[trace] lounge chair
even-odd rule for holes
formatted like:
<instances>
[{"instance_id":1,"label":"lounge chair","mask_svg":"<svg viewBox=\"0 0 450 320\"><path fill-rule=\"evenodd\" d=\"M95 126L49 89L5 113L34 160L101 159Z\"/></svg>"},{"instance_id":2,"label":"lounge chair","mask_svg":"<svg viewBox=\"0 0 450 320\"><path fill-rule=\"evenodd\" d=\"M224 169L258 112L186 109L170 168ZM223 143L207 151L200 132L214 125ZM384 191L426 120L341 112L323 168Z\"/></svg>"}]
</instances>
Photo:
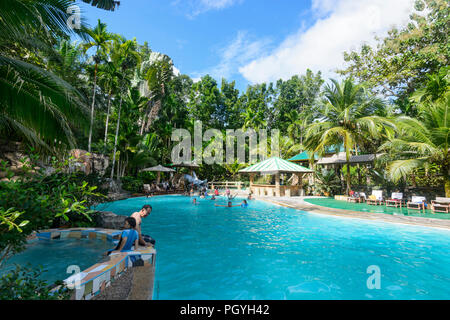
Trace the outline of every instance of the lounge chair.
<instances>
[{"instance_id":1,"label":"lounge chair","mask_svg":"<svg viewBox=\"0 0 450 320\"><path fill-rule=\"evenodd\" d=\"M407 208L410 209L421 210L425 210L425 208L426 198L421 196L413 196L411 200L407 204Z\"/></svg>"},{"instance_id":2,"label":"lounge chair","mask_svg":"<svg viewBox=\"0 0 450 320\"><path fill-rule=\"evenodd\" d=\"M354 192L351 196L347 198L347 202L360 203L364 201L365 199L365 194L363 193ZM364 197L362 197L362 194L364 194Z\"/></svg>"},{"instance_id":3,"label":"lounge chair","mask_svg":"<svg viewBox=\"0 0 450 320\"><path fill-rule=\"evenodd\" d=\"M373 190L372 193L372 195L368 197L367 202L368 205L382 205L383 203L383 191L381 190Z\"/></svg>"},{"instance_id":4,"label":"lounge chair","mask_svg":"<svg viewBox=\"0 0 450 320\"><path fill-rule=\"evenodd\" d=\"M434 214L436 212L449 213L450 209L450 198L438 197L436 197L436 200L432 200L431 203L431 209Z\"/></svg>"},{"instance_id":5,"label":"lounge chair","mask_svg":"<svg viewBox=\"0 0 450 320\"><path fill-rule=\"evenodd\" d=\"M392 193L391 197L392 198L385 201L385 205L388 207L399 207L401 208L403 204L403 193Z\"/></svg>"}]
</instances>

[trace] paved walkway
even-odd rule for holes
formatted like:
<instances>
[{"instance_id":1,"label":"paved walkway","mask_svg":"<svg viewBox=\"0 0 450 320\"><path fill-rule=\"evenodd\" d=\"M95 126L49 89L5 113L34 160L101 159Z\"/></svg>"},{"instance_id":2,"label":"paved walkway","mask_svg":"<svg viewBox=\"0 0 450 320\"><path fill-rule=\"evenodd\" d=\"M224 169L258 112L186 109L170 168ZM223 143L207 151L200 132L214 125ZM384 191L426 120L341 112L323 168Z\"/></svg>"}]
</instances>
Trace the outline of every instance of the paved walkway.
<instances>
[{"instance_id":1,"label":"paved walkway","mask_svg":"<svg viewBox=\"0 0 450 320\"><path fill-rule=\"evenodd\" d=\"M380 213L373 213L353 211L331 208L314 205L304 201L304 199L311 198L316 198L314 197L289 197L291 198L284 197L280 198L270 197L258 197L255 199L269 202L283 206L309 212L334 216L348 218L356 218L375 221L379 221L402 224L449 229L450 231L450 220L427 218L410 216L396 215L392 215Z\"/></svg>"}]
</instances>

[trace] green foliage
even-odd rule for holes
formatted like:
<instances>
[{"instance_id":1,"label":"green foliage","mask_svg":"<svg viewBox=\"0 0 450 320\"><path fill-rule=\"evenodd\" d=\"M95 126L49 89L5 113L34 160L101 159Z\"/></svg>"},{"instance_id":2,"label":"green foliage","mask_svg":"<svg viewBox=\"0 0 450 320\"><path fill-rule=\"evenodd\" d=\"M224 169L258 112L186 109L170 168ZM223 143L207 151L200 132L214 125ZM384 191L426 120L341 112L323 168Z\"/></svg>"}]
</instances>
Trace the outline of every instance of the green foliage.
<instances>
[{"instance_id":1,"label":"green foliage","mask_svg":"<svg viewBox=\"0 0 450 320\"><path fill-rule=\"evenodd\" d=\"M44 271L42 267L37 268L33 268L29 265L25 266L16 265L16 268L12 271L0 277L0 300L69 300L72 291L63 285L62 281L57 282L51 286L45 281L39 278ZM51 290L57 286L61 286L56 292Z\"/></svg>"},{"instance_id":2,"label":"green foliage","mask_svg":"<svg viewBox=\"0 0 450 320\"><path fill-rule=\"evenodd\" d=\"M314 191L324 194L326 193L332 196L338 194L340 191L341 187L339 178L333 170L329 170L323 169L320 171L316 171L316 182L315 186L316 190Z\"/></svg>"},{"instance_id":3,"label":"green foliage","mask_svg":"<svg viewBox=\"0 0 450 320\"><path fill-rule=\"evenodd\" d=\"M416 2L416 11L410 15L410 23L400 30L395 28L389 31L388 36L384 39L380 39L376 49L364 44L360 51L353 51L345 54L345 59L348 63L347 69L341 71L342 75L352 76L360 81L368 84L374 91L389 95L393 97L403 99L408 97L426 81L429 74L437 73L441 67L449 66L450 47L448 45L448 40L450 17L450 7L447 0L420 0ZM408 105L403 108L405 112Z\"/></svg>"},{"instance_id":4,"label":"green foliage","mask_svg":"<svg viewBox=\"0 0 450 320\"><path fill-rule=\"evenodd\" d=\"M142 193L143 189L143 185L144 183L142 179L131 176L125 176L121 178L122 186L123 189L129 191L133 193Z\"/></svg>"},{"instance_id":5,"label":"green foliage","mask_svg":"<svg viewBox=\"0 0 450 320\"><path fill-rule=\"evenodd\" d=\"M0 208L8 208L0 211L4 224L0 224L0 229L9 228L0 233L0 262L10 255L23 249L27 236L36 230L67 225L75 227L83 227L92 226L92 220L90 215L93 211L88 208L106 197L97 191L97 186L90 186L82 173L68 173L65 168L67 168L67 162L61 163L54 159L55 172L51 174L45 174L44 170L32 173L33 164L25 162L22 174L16 180L0 181ZM4 162L2 171L10 171Z\"/></svg>"}]
</instances>

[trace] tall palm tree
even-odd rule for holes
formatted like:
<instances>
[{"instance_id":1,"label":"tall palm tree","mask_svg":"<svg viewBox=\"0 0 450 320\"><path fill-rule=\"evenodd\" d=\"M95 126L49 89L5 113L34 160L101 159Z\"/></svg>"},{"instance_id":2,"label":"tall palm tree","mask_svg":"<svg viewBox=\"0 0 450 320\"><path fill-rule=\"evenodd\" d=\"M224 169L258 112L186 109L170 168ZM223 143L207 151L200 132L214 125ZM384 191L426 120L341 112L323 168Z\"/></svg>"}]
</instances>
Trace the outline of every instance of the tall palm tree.
<instances>
[{"instance_id":1,"label":"tall palm tree","mask_svg":"<svg viewBox=\"0 0 450 320\"><path fill-rule=\"evenodd\" d=\"M116 155L119 136L120 119L121 115L121 111L123 100L123 95L126 91L125 89L126 85L130 83L130 79L132 78L133 74L133 69L140 64L140 56L136 50L137 44L135 40L130 40L126 41L123 39L115 39L113 47L111 54L111 61L115 64L117 68L121 70L119 81L120 83L120 93L119 91L120 99L116 129L114 147L113 154L113 158L111 174L111 181L114 176L114 171L116 159Z\"/></svg>"},{"instance_id":2,"label":"tall palm tree","mask_svg":"<svg viewBox=\"0 0 450 320\"><path fill-rule=\"evenodd\" d=\"M445 180L445 189L446 197L450 197L450 158L449 154L450 148L450 91L444 97L436 101L419 104L417 108L418 112L417 118L413 118L405 116L401 116L397 118L392 123L396 126L397 136L384 143L379 150L390 153L397 159L388 165L388 171L391 179L395 181L405 178L412 174L415 169L424 168L433 164L437 164L441 169L441 173Z\"/></svg>"},{"instance_id":3,"label":"tall palm tree","mask_svg":"<svg viewBox=\"0 0 450 320\"><path fill-rule=\"evenodd\" d=\"M96 94L97 78L98 66L101 60L100 52L106 53L108 49L108 43L114 39L114 34L107 32L107 28L106 24L101 22L99 18L97 25L93 29L87 28L86 32L92 40L84 44L84 48L86 51L93 47L97 48L96 49L96 53L93 57L95 64L93 87L91 110L90 119L89 135L88 140L88 152L91 152L92 134L93 127L94 121L94 113Z\"/></svg>"},{"instance_id":4,"label":"tall palm tree","mask_svg":"<svg viewBox=\"0 0 450 320\"><path fill-rule=\"evenodd\" d=\"M18 134L34 144L42 146L53 152L50 146L62 144L73 147L75 142L70 125L75 124L83 127L85 116L85 102L82 95L71 85L54 74L43 68L45 60L38 56L37 52L51 52L51 43L56 43L56 37L67 36L76 33L65 24L71 15L67 13L68 7L74 3L68 0L9 0L0 2L0 131L3 135ZM35 58L29 60L25 56Z\"/></svg>"},{"instance_id":5,"label":"tall palm tree","mask_svg":"<svg viewBox=\"0 0 450 320\"><path fill-rule=\"evenodd\" d=\"M119 88L119 78L121 77L120 73L120 69L113 62L109 61L105 63L99 71L99 81L104 89L108 97L107 98L108 102L107 109L107 114L105 122L104 146L106 146L108 133L110 114L111 116L111 105L113 98L113 94L118 92Z\"/></svg>"},{"instance_id":6,"label":"tall palm tree","mask_svg":"<svg viewBox=\"0 0 450 320\"><path fill-rule=\"evenodd\" d=\"M153 52L149 58L150 60L143 64L143 68L145 68L145 78L148 91L146 95L149 99L147 111L144 117L141 128L141 136L145 130L148 130L152 123L158 116L162 107L163 101L167 91L167 84L173 77L173 63L169 56Z\"/></svg>"},{"instance_id":7,"label":"tall palm tree","mask_svg":"<svg viewBox=\"0 0 450 320\"><path fill-rule=\"evenodd\" d=\"M324 90L325 99L323 107L318 111L321 118L307 127L305 143L306 149L314 153L323 154L325 147L332 146L343 145L346 155L346 160L347 168L350 168L350 157L353 150L357 150L358 145L369 135L375 137L380 136L383 122L381 111L384 109L384 103L379 99L369 95L362 85L354 84L352 79L347 79L340 83L332 79L331 84L326 86ZM350 175L350 170L347 170L346 179L346 191L349 195L351 186Z\"/></svg>"}]
</instances>

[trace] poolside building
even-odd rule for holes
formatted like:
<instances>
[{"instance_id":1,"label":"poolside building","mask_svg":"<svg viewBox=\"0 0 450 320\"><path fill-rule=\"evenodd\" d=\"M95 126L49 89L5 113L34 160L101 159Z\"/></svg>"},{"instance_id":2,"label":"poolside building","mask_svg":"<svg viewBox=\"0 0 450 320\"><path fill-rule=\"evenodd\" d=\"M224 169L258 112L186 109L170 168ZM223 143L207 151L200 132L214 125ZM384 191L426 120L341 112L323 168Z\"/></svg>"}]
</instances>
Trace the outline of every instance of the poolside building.
<instances>
[{"instance_id":1,"label":"poolside building","mask_svg":"<svg viewBox=\"0 0 450 320\"><path fill-rule=\"evenodd\" d=\"M284 160L278 157L271 157L271 158L246 168L239 171L239 173L243 173L250 174L250 191L257 196L274 196L278 197L287 196L287 197L294 196L300 196L304 195L303 184L303 178L305 174L312 174L314 171L286 160ZM254 178L256 174L265 175L275 175L275 185L268 185L254 184ZM280 185L280 174L293 174L298 176L299 183L295 185Z\"/></svg>"}]
</instances>

